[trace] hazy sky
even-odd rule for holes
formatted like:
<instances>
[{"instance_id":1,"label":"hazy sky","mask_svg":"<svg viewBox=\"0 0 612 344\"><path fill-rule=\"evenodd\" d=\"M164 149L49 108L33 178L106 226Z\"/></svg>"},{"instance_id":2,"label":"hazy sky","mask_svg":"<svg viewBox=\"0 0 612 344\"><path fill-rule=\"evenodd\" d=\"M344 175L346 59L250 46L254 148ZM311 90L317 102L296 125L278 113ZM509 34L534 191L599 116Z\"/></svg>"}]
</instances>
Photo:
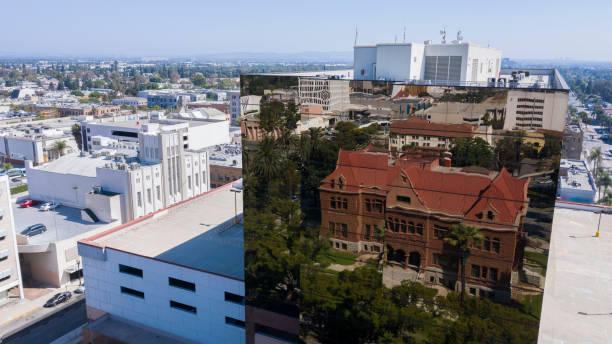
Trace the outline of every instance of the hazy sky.
<instances>
[{"instance_id":1,"label":"hazy sky","mask_svg":"<svg viewBox=\"0 0 612 344\"><path fill-rule=\"evenodd\" d=\"M446 26L449 40L455 39L457 29L462 29L466 41L501 48L505 58L564 58L612 61L612 1L557 1L551 0L509 1L447 1L443 0L423 1L410 0L394 1L287 0L283 1L201 0L120 0L75 1L61 0L3 0L0 4L1 18L0 55L14 55L145 56L205 55L214 53L247 52L352 51L356 25L359 31L358 44L385 42L402 41L405 25L407 41L440 40L439 30Z\"/></svg>"}]
</instances>

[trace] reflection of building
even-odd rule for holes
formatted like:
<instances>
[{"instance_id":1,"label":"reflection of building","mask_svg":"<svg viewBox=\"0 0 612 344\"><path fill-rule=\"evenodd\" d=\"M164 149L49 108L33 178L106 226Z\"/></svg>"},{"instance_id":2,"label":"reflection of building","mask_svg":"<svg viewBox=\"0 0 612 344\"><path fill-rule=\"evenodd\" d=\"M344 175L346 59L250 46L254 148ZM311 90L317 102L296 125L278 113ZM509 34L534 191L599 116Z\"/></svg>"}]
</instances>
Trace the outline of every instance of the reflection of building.
<instances>
[{"instance_id":1,"label":"reflection of building","mask_svg":"<svg viewBox=\"0 0 612 344\"><path fill-rule=\"evenodd\" d=\"M560 180L558 191L558 195L561 200L582 203L594 203L596 195L596 189L594 181L585 162L581 160L573 160L561 159L560 168L559 172Z\"/></svg>"},{"instance_id":2,"label":"reflection of building","mask_svg":"<svg viewBox=\"0 0 612 344\"><path fill-rule=\"evenodd\" d=\"M568 93L556 91L520 90L509 89L508 96L506 116L504 126L505 130L521 129L520 130L538 129L542 128L559 131L563 131L564 123L563 119L567 110L568 98Z\"/></svg>"},{"instance_id":3,"label":"reflection of building","mask_svg":"<svg viewBox=\"0 0 612 344\"><path fill-rule=\"evenodd\" d=\"M390 130L389 149L394 150L403 151L406 146L427 147L437 147L449 149L454 138L468 138L481 137L491 145L492 131L490 126L481 128L468 124L447 124L433 123L428 120L412 117L405 120L393 121L390 125Z\"/></svg>"},{"instance_id":4,"label":"reflection of building","mask_svg":"<svg viewBox=\"0 0 612 344\"><path fill-rule=\"evenodd\" d=\"M336 80L312 78L298 78L299 82L299 102L301 106L321 106L324 114L343 112L350 103L349 98L349 80Z\"/></svg>"},{"instance_id":5,"label":"reflection of building","mask_svg":"<svg viewBox=\"0 0 612 344\"><path fill-rule=\"evenodd\" d=\"M260 141L267 136L270 136L276 138L280 137L280 130L276 129L269 133L264 130L260 125L260 121L256 114L250 114L252 115L244 116L241 122L242 133L246 141ZM307 131L311 128L322 128L320 129L328 128L334 119L328 116L313 116L310 118L306 118L310 116L303 116L302 119L297 122L297 126L293 133L300 134Z\"/></svg>"},{"instance_id":6,"label":"reflection of building","mask_svg":"<svg viewBox=\"0 0 612 344\"><path fill-rule=\"evenodd\" d=\"M242 152L241 143L233 144L219 145L209 148L210 174L210 182L211 188L216 188L242 178Z\"/></svg>"},{"instance_id":7,"label":"reflection of building","mask_svg":"<svg viewBox=\"0 0 612 344\"><path fill-rule=\"evenodd\" d=\"M456 42L445 44L433 44L430 40L423 43L410 43L378 44L374 46L354 46L354 74L355 80L384 80L395 81L418 80L428 80L446 82L485 82L490 78L498 78L501 65L501 50L493 48L478 46L470 43Z\"/></svg>"},{"instance_id":8,"label":"reflection of building","mask_svg":"<svg viewBox=\"0 0 612 344\"><path fill-rule=\"evenodd\" d=\"M78 253L82 256L84 277L87 288L86 299L88 323L83 330L86 343L111 342L133 342L135 337L129 337L129 333L137 333L138 341L150 343L183 343L195 341L201 343L245 343L245 332L243 231L242 223L234 224L234 204L236 196L228 185L168 208L151 217L147 217L82 240L78 244ZM242 197L237 197L236 201L239 219L242 212Z\"/></svg>"},{"instance_id":9,"label":"reflection of building","mask_svg":"<svg viewBox=\"0 0 612 344\"><path fill-rule=\"evenodd\" d=\"M563 147L562 145L563 150L562 154L563 158L570 159L579 160L581 156L583 143L583 133L582 128L578 125L569 125L564 128Z\"/></svg>"},{"instance_id":10,"label":"reflection of building","mask_svg":"<svg viewBox=\"0 0 612 344\"><path fill-rule=\"evenodd\" d=\"M13 296L15 295L20 298L23 298L23 290L21 272L16 237L11 198L8 176L0 176L0 304L4 303L9 297L9 293Z\"/></svg>"},{"instance_id":11,"label":"reflection of building","mask_svg":"<svg viewBox=\"0 0 612 344\"><path fill-rule=\"evenodd\" d=\"M460 169L442 166L436 158L399 160L389 163L387 154L370 149L355 152L340 151L336 170L322 181L320 188L322 225L322 235L329 235L335 248L358 252L379 251L381 246L379 232L381 226L385 226L384 241L387 251L387 260L392 264L408 265L422 270L427 281L455 288L458 274L457 257L454 249L444 243L443 238L452 225L460 223L477 227L484 240L480 247L471 251L467 288L474 294L507 300L512 276L518 270L522 256L522 226L528 203L527 190L529 179L518 179L511 176L504 167L499 173L474 167Z\"/></svg>"}]
</instances>

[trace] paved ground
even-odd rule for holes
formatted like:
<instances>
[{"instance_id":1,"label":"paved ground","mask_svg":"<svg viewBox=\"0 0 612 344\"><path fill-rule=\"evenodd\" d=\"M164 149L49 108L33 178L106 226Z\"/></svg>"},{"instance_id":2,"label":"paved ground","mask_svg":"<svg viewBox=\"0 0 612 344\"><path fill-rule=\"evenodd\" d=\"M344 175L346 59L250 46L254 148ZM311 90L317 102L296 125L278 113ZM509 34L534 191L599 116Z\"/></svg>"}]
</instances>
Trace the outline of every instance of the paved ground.
<instances>
[{"instance_id":1,"label":"paved ground","mask_svg":"<svg viewBox=\"0 0 612 344\"><path fill-rule=\"evenodd\" d=\"M79 209L63 206L58 207L54 210L46 211L39 210L40 205L27 208L21 208L17 205L24 197L22 196L13 202L13 208L15 224L15 230L19 233L29 226L34 224L41 223L46 225L47 231L43 234L32 236L29 240L29 244L36 244L49 242L66 239L90 230L106 225L105 223L92 223L86 222L81 219L81 213Z\"/></svg>"},{"instance_id":2,"label":"paved ground","mask_svg":"<svg viewBox=\"0 0 612 344\"><path fill-rule=\"evenodd\" d=\"M538 344L590 343L612 343L612 294L609 289L612 284L612 215L602 215L600 237L594 237L600 215L591 212L568 209L563 209L556 207L555 212L541 318Z\"/></svg>"},{"instance_id":3,"label":"paved ground","mask_svg":"<svg viewBox=\"0 0 612 344\"><path fill-rule=\"evenodd\" d=\"M75 298L73 302L53 310L53 312L46 315L29 324L24 328L10 334L1 340L2 343L21 344L46 344L62 336L76 328L86 323L86 313L85 300L83 296Z\"/></svg>"}]
</instances>

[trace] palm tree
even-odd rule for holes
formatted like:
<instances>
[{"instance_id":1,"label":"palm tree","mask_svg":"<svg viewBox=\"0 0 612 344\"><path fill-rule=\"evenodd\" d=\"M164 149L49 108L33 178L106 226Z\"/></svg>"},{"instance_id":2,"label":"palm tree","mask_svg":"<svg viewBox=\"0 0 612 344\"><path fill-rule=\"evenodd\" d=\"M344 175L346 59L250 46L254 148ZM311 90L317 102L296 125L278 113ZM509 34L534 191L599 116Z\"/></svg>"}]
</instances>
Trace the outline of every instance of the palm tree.
<instances>
[{"instance_id":1,"label":"palm tree","mask_svg":"<svg viewBox=\"0 0 612 344\"><path fill-rule=\"evenodd\" d=\"M602 156L602 152L601 147L597 147L593 149L592 149L587 159L589 163L593 162L593 168L592 172L593 172L595 178L597 178L597 166L599 166Z\"/></svg>"},{"instance_id":2,"label":"palm tree","mask_svg":"<svg viewBox=\"0 0 612 344\"><path fill-rule=\"evenodd\" d=\"M252 170L255 175L263 178L267 181L270 181L280 175L282 167L281 165L282 157L279 150L276 145L275 139L268 136L262 140L254 153L254 160L252 163Z\"/></svg>"},{"instance_id":3,"label":"palm tree","mask_svg":"<svg viewBox=\"0 0 612 344\"><path fill-rule=\"evenodd\" d=\"M460 254L459 258L461 267L461 306L464 306L465 284L466 286L465 279L467 262L469 258L471 247L479 246L482 241L482 236L476 227L465 225L462 223L452 225L444 240L444 242L452 246L458 250Z\"/></svg>"},{"instance_id":4,"label":"palm tree","mask_svg":"<svg viewBox=\"0 0 612 344\"><path fill-rule=\"evenodd\" d=\"M599 196L601 199L601 187L604 187L604 194L607 192L609 187L612 186L612 179L609 172L607 171L602 171L598 179L598 186Z\"/></svg>"},{"instance_id":5,"label":"palm tree","mask_svg":"<svg viewBox=\"0 0 612 344\"><path fill-rule=\"evenodd\" d=\"M61 157L63 154L63 152L66 147L66 143L63 141L56 141L55 144L55 149Z\"/></svg>"}]
</instances>

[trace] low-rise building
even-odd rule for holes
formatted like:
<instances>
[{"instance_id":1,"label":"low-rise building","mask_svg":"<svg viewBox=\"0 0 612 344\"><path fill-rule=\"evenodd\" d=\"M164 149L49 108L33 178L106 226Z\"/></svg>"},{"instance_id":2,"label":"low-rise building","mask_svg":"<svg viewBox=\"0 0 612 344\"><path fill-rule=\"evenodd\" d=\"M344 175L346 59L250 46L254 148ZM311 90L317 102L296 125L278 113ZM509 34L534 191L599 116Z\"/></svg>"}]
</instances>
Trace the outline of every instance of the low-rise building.
<instances>
[{"instance_id":1,"label":"low-rise building","mask_svg":"<svg viewBox=\"0 0 612 344\"><path fill-rule=\"evenodd\" d=\"M116 105L101 105L79 104L74 104L70 105L65 105L56 107L59 117L87 116L101 117L104 116L111 116L119 114L121 110L120 106Z\"/></svg>"},{"instance_id":2,"label":"low-rise building","mask_svg":"<svg viewBox=\"0 0 612 344\"><path fill-rule=\"evenodd\" d=\"M594 203L597 192L593 178L585 162L581 160L562 159L560 163L559 177L560 181L558 188L558 198L562 200L581 203Z\"/></svg>"},{"instance_id":3,"label":"low-rise building","mask_svg":"<svg viewBox=\"0 0 612 344\"><path fill-rule=\"evenodd\" d=\"M140 338L148 338L155 332L157 341L168 342L245 343L244 273L243 234L242 224L235 220L241 218L243 198L230 191L231 185L226 185L123 226L119 226L100 234L80 241L78 249L83 261L84 280L87 287L86 299L88 324L83 328L84 338L90 342L105 340L130 342L131 338L125 337L131 327Z\"/></svg>"},{"instance_id":4,"label":"low-rise building","mask_svg":"<svg viewBox=\"0 0 612 344\"><path fill-rule=\"evenodd\" d=\"M146 98L136 97L123 97L125 98L115 99L112 102L113 105L122 105L138 107L141 106L146 106L147 104L147 100Z\"/></svg>"},{"instance_id":5,"label":"low-rise building","mask_svg":"<svg viewBox=\"0 0 612 344\"><path fill-rule=\"evenodd\" d=\"M221 145L212 147L208 150L209 154L210 168L210 178L211 188L216 188L242 178L242 148L240 142L231 144Z\"/></svg>"}]
</instances>

